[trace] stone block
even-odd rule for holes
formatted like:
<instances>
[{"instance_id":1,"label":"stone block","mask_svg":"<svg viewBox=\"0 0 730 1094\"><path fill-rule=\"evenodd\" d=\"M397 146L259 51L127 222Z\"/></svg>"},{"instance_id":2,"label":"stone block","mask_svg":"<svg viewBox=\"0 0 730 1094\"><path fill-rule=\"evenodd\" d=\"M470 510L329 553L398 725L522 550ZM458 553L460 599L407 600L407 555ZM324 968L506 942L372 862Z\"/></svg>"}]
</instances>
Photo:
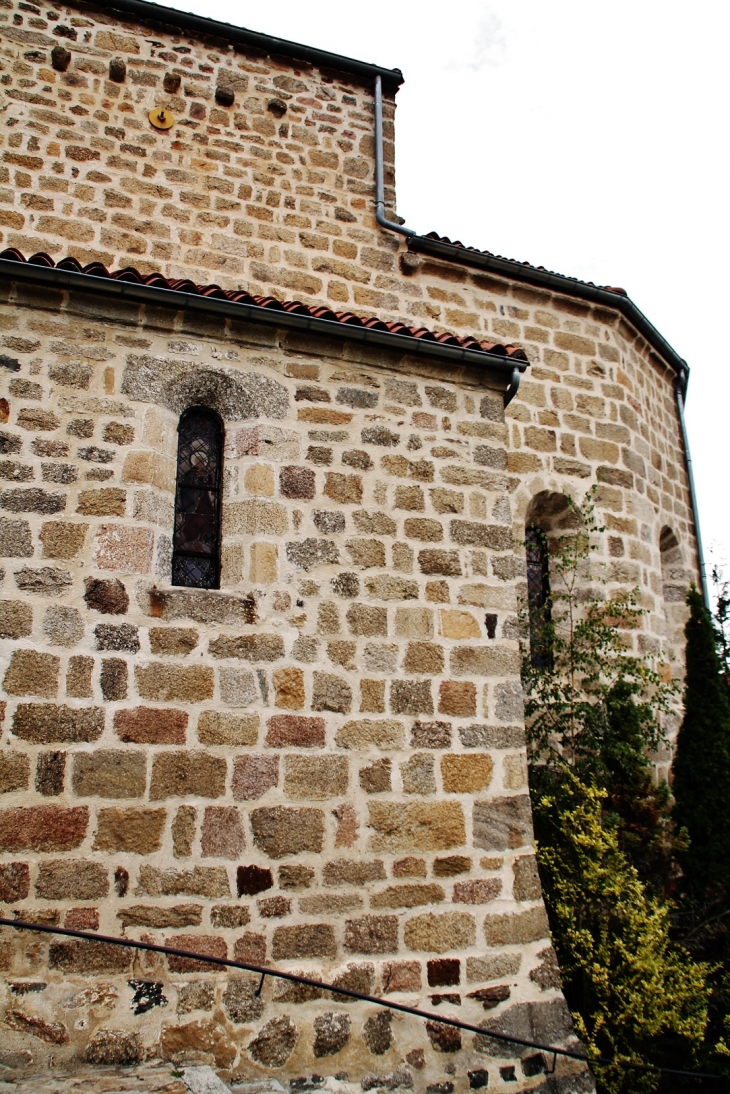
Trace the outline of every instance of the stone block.
<instances>
[{"instance_id":1,"label":"stone block","mask_svg":"<svg viewBox=\"0 0 730 1094\"><path fill-rule=\"evenodd\" d=\"M264 1025L255 1038L248 1044L247 1049L254 1061L267 1068L276 1068L284 1066L294 1049L298 1035L297 1028L288 1016L279 1016L272 1019Z\"/></svg>"},{"instance_id":2,"label":"stone block","mask_svg":"<svg viewBox=\"0 0 730 1094\"><path fill-rule=\"evenodd\" d=\"M43 557L68 559L76 557L83 547L85 538L89 525L58 521L44 523L39 537L43 545Z\"/></svg>"},{"instance_id":3,"label":"stone block","mask_svg":"<svg viewBox=\"0 0 730 1094\"><path fill-rule=\"evenodd\" d=\"M516 796L499 798L475 803L473 813L474 835L474 845L485 850L502 851L531 845L533 837L531 808L529 796L524 793Z\"/></svg>"},{"instance_id":4,"label":"stone block","mask_svg":"<svg viewBox=\"0 0 730 1094\"><path fill-rule=\"evenodd\" d=\"M353 565L363 568L385 567L385 545L378 539L361 539L357 538L348 540L345 545Z\"/></svg>"},{"instance_id":5,"label":"stone block","mask_svg":"<svg viewBox=\"0 0 730 1094\"><path fill-rule=\"evenodd\" d=\"M441 772L444 791L448 793L457 793L476 794L488 788L491 782L494 766L492 758L488 753L472 753L466 754L449 754L441 756Z\"/></svg>"},{"instance_id":6,"label":"stone block","mask_svg":"<svg viewBox=\"0 0 730 1094\"><path fill-rule=\"evenodd\" d=\"M25 520L11 520L0 516L0 557L7 558L15 558L32 557L33 553L32 535L29 523Z\"/></svg>"},{"instance_id":7,"label":"stone block","mask_svg":"<svg viewBox=\"0 0 730 1094\"><path fill-rule=\"evenodd\" d=\"M161 661L135 667L135 674L138 691L142 699L160 702L174 702L195 703L213 698L214 675L212 667L199 665L183 666Z\"/></svg>"},{"instance_id":8,"label":"stone block","mask_svg":"<svg viewBox=\"0 0 730 1094\"><path fill-rule=\"evenodd\" d=\"M466 611L442 609L440 613L441 633L446 638L457 639L480 638L482 633L479 624L471 612Z\"/></svg>"},{"instance_id":9,"label":"stone block","mask_svg":"<svg viewBox=\"0 0 730 1094\"><path fill-rule=\"evenodd\" d=\"M210 710L201 712L198 720L197 735L200 743L211 745L240 746L251 746L257 744L260 721L259 716L255 714L235 715L220 711Z\"/></svg>"},{"instance_id":10,"label":"stone block","mask_svg":"<svg viewBox=\"0 0 730 1094\"><path fill-rule=\"evenodd\" d=\"M454 883L453 903L478 904L484 904L492 901L500 895L502 888L502 881L498 878L482 878Z\"/></svg>"},{"instance_id":11,"label":"stone block","mask_svg":"<svg viewBox=\"0 0 730 1094\"><path fill-rule=\"evenodd\" d=\"M302 959L323 957L334 958L337 953L337 945L333 927L329 924L308 924L302 925L277 927L274 932L272 954L273 960Z\"/></svg>"},{"instance_id":12,"label":"stone block","mask_svg":"<svg viewBox=\"0 0 730 1094\"><path fill-rule=\"evenodd\" d=\"M359 774L359 782L362 789L367 793L374 793L389 792L391 788L391 759L384 758L376 761L366 767L361 768Z\"/></svg>"},{"instance_id":13,"label":"stone block","mask_svg":"<svg viewBox=\"0 0 730 1094\"><path fill-rule=\"evenodd\" d=\"M21 696L32 695L53 698L57 695L60 659L54 655L26 649L15 649L12 654L9 666L3 680L3 687L8 694Z\"/></svg>"},{"instance_id":14,"label":"stone block","mask_svg":"<svg viewBox=\"0 0 730 1094\"><path fill-rule=\"evenodd\" d=\"M515 676L519 674L520 668L520 656L518 650L504 649L493 649L482 646L457 647L452 650L450 656L450 668L453 676Z\"/></svg>"},{"instance_id":15,"label":"stone block","mask_svg":"<svg viewBox=\"0 0 730 1094\"><path fill-rule=\"evenodd\" d=\"M441 542L444 538L442 525L439 521L428 518L409 518L404 521L404 533L406 537L424 542Z\"/></svg>"},{"instance_id":16,"label":"stone block","mask_svg":"<svg viewBox=\"0 0 730 1094\"><path fill-rule=\"evenodd\" d=\"M99 863L83 860L60 859L40 862L35 889L38 898L49 900L93 900L105 897L109 889L108 868Z\"/></svg>"},{"instance_id":17,"label":"stone block","mask_svg":"<svg viewBox=\"0 0 730 1094\"><path fill-rule=\"evenodd\" d=\"M182 797L195 796L205 798L216 798L224 795L227 767L226 760L203 751L159 753L153 757L152 774L150 789L150 800L158 800L170 797Z\"/></svg>"},{"instance_id":18,"label":"stone block","mask_svg":"<svg viewBox=\"0 0 730 1094\"><path fill-rule=\"evenodd\" d=\"M99 850L147 855L159 850L167 814L165 810L107 808L99 810L97 828L93 846L95 850Z\"/></svg>"},{"instance_id":19,"label":"stone block","mask_svg":"<svg viewBox=\"0 0 730 1094\"><path fill-rule=\"evenodd\" d=\"M310 500L314 498L316 490L316 484L315 473L310 468L292 465L281 467L279 475L279 483L281 496L293 499Z\"/></svg>"},{"instance_id":20,"label":"stone block","mask_svg":"<svg viewBox=\"0 0 730 1094\"><path fill-rule=\"evenodd\" d=\"M231 897L227 870L223 867L205 867L197 866L190 870L163 869L143 864L140 868L138 894L152 897L186 895L210 898Z\"/></svg>"},{"instance_id":21,"label":"stone block","mask_svg":"<svg viewBox=\"0 0 730 1094\"><path fill-rule=\"evenodd\" d=\"M286 544L286 551L287 559L295 566L306 571L321 565L336 564L339 560L339 551L337 545L332 540L308 538L299 542L290 542Z\"/></svg>"},{"instance_id":22,"label":"stone block","mask_svg":"<svg viewBox=\"0 0 730 1094\"><path fill-rule=\"evenodd\" d=\"M84 599L89 609L97 611L103 614L126 614L129 604L129 598L124 584L117 579L86 578L84 583L85 587Z\"/></svg>"},{"instance_id":23,"label":"stone block","mask_svg":"<svg viewBox=\"0 0 730 1094\"><path fill-rule=\"evenodd\" d=\"M344 1013L325 1012L314 1019L314 1028L315 1038L312 1051L315 1058L320 1058L336 1055L348 1044L351 1034L351 1015Z\"/></svg>"},{"instance_id":24,"label":"stone block","mask_svg":"<svg viewBox=\"0 0 730 1094\"><path fill-rule=\"evenodd\" d=\"M27 863L16 862L0 864L0 903L10 904L27 899L30 889L30 871Z\"/></svg>"},{"instance_id":25,"label":"stone block","mask_svg":"<svg viewBox=\"0 0 730 1094\"><path fill-rule=\"evenodd\" d=\"M353 635L362 636L375 636L387 634L387 608L375 607L357 603L352 603L348 609L346 617L350 631Z\"/></svg>"},{"instance_id":26,"label":"stone block","mask_svg":"<svg viewBox=\"0 0 730 1094\"><path fill-rule=\"evenodd\" d=\"M190 1058L212 1060L216 1067L222 1069L229 1068L235 1059L237 1051L227 1034L223 1032L219 1023L191 1022L181 1026L163 1026L160 1036L160 1046L162 1058L184 1061Z\"/></svg>"},{"instance_id":27,"label":"stone block","mask_svg":"<svg viewBox=\"0 0 730 1094\"><path fill-rule=\"evenodd\" d=\"M253 499L241 502L227 503L223 508L223 536L231 535L256 536L260 535L281 536L288 530L288 517L286 508L279 503Z\"/></svg>"},{"instance_id":28,"label":"stone block","mask_svg":"<svg viewBox=\"0 0 730 1094\"><path fill-rule=\"evenodd\" d=\"M203 955L227 959L228 954L226 941L218 936L194 934L181 934L171 936L166 939L166 945L175 948L195 952ZM171 973L185 973L205 971L219 971L221 967L206 961L197 959L170 955L167 960Z\"/></svg>"},{"instance_id":29,"label":"stone block","mask_svg":"<svg viewBox=\"0 0 730 1094\"><path fill-rule=\"evenodd\" d=\"M66 570L50 567L41 567L37 569L24 568L15 572L14 576L17 587L23 591L32 594L49 597L60 596L68 592L73 583L72 575Z\"/></svg>"},{"instance_id":30,"label":"stone block","mask_svg":"<svg viewBox=\"0 0 730 1094\"><path fill-rule=\"evenodd\" d=\"M325 863L323 874L323 884L332 887L347 885L352 885L360 887L374 880L380 880L385 878L385 870L382 860L356 860L340 859Z\"/></svg>"},{"instance_id":31,"label":"stone block","mask_svg":"<svg viewBox=\"0 0 730 1094\"><path fill-rule=\"evenodd\" d=\"M146 927L158 929L170 927L199 926L202 920L202 906L198 904L182 904L164 907L139 905L124 908L117 913L117 917L121 922L124 928L131 927Z\"/></svg>"},{"instance_id":32,"label":"stone block","mask_svg":"<svg viewBox=\"0 0 730 1094\"><path fill-rule=\"evenodd\" d=\"M230 1021L239 1024L253 1023L263 1016L265 1008L264 1001L255 994L258 982L255 977L238 978L229 980L222 997L222 1003L225 1011Z\"/></svg>"},{"instance_id":33,"label":"stone block","mask_svg":"<svg viewBox=\"0 0 730 1094\"><path fill-rule=\"evenodd\" d=\"M459 985L461 981L461 964L460 959L444 958L429 960L427 964L427 977L428 985L432 987L453 986Z\"/></svg>"},{"instance_id":34,"label":"stone block","mask_svg":"<svg viewBox=\"0 0 730 1094\"><path fill-rule=\"evenodd\" d=\"M392 680L390 691L390 703L392 713L413 715L424 714L433 714L434 709L430 680L416 681Z\"/></svg>"},{"instance_id":35,"label":"stone block","mask_svg":"<svg viewBox=\"0 0 730 1094\"><path fill-rule=\"evenodd\" d=\"M58 796L63 792L65 775L66 759L66 753L59 751L41 752L38 756L36 768L35 785L36 791L45 796Z\"/></svg>"},{"instance_id":36,"label":"stone block","mask_svg":"<svg viewBox=\"0 0 730 1094\"><path fill-rule=\"evenodd\" d=\"M474 946L476 939L476 927L474 918L471 914L456 912L450 912L441 914L428 913L413 917L406 922L404 933L405 945L412 950L421 950L431 953L445 953L449 951L462 950Z\"/></svg>"},{"instance_id":37,"label":"stone block","mask_svg":"<svg viewBox=\"0 0 730 1094\"><path fill-rule=\"evenodd\" d=\"M32 606L22 601L2 600L0 604L0 638L16 639L26 637L31 634L33 626Z\"/></svg>"},{"instance_id":38,"label":"stone block","mask_svg":"<svg viewBox=\"0 0 730 1094\"><path fill-rule=\"evenodd\" d=\"M468 681L451 681L447 680L441 682L439 686L438 712L455 717L474 717L476 713L476 685Z\"/></svg>"},{"instance_id":39,"label":"stone block","mask_svg":"<svg viewBox=\"0 0 730 1094\"><path fill-rule=\"evenodd\" d=\"M284 657L284 644L281 635L260 634L222 635L209 643L209 651L212 656L218 658L235 658L252 662L271 662Z\"/></svg>"},{"instance_id":40,"label":"stone block","mask_svg":"<svg viewBox=\"0 0 730 1094\"><path fill-rule=\"evenodd\" d=\"M235 860L245 847L245 838L240 813L236 806L205 806L201 835L201 847L203 857L220 857Z\"/></svg>"},{"instance_id":41,"label":"stone block","mask_svg":"<svg viewBox=\"0 0 730 1094\"><path fill-rule=\"evenodd\" d=\"M266 745L273 748L284 748L288 747L309 748L323 747L325 743L325 722L323 718L294 715L274 715L268 720L267 727Z\"/></svg>"},{"instance_id":42,"label":"stone block","mask_svg":"<svg viewBox=\"0 0 730 1094\"><path fill-rule=\"evenodd\" d=\"M391 886L384 890L373 894L370 902L372 908L389 908L396 909L409 908L440 903L446 898L443 888L437 884L404 884L406 885Z\"/></svg>"},{"instance_id":43,"label":"stone block","mask_svg":"<svg viewBox=\"0 0 730 1094\"><path fill-rule=\"evenodd\" d=\"M452 1053L460 1051L462 1047L462 1038L461 1031L455 1028L443 1025L436 1021L427 1021L425 1024L426 1032L432 1047L435 1051L443 1053Z\"/></svg>"},{"instance_id":44,"label":"stone block","mask_svg":"<svg viewBox=\"0 0 730 1094\"><path fill-rule=\"evenodd\" d=\"M143 794L146 786L146 761L143 753L106 750L90 753L79 753L74 757L73 782L74 793L80 796L95 796L115 798L138 797ZM75 738L51 736L44 740L69 740Z\"/></svg>"},{"instance_id":45,"label":"stone block","mask_svg":"<svg viewBox=\"0 0 730 1094\"><path fill-rule=\"evenodd\" d=\"M0 793L6 793L27 789L30 779L30 758L25 754L6 751L0 754Z\"/></svg>"},{"instance_id":46,"label":"stone block","mask_svg":"<svg viewBox=\"0 0 730 1094\"><path fill-rule=\"evenodd\" d=\"M150 648L153 655L185 656L197 647L199 640L198 632L190 628L162 627L151 627L149 633Z\"/></svg>"},{"instance_id":47,"label":"stone block","mask_svg":"<svg viewBox=\"0 0 730 1094\"><path fill-rule=\"evenodd\" d=\"M354 721L348 721L338 730L336 740L339 747L356 750L367 750L373 746L386 751L400 749L403 745L405 736L403 724L399 722L391 720L359 719Z\"/></svg>"},{"instance_id":48,"label":"stone block","mask_svg":"<svg viewBox=\"0 0 730 1094\"><path fill-rule=\"evenodd\" d=\"M399 992L420 992L422 984L422 969L419 961L395 961L384 963L382 975L383 994Z\"/></svg>"},{"instance_id":49,"label":"stone block","mask_svg":"<svg viewBox=\"0 0 730 1094\"><path fill-rule=\"evenodd\" d=\"M18 851L68 851L81 845L89 825L89 811L84 804L70 807L58 805L33 805L26 807L18 807L0 811L0 850L11 853Z\"/></svg>"},{"instance_id":50,"label":"stone block","mask_svg":"<svg viewBox=\"0 0 730 1094\"><path fill-rule=\"evenodd\" d=\"M348 683L340 677L327 673L315 672L311 708L317 711L328 711L345 714L349 713L352 705L352 692Z\"/></svg>"},{"instance_id":51,"label":"stone block","mask_svg":"<svg viewBox=\"0 0 730 1094\"><path fill-rule=\"evenodd\" d=\"M171 826L171 832L173 843L173 853L176 858L187 857L191 855L196 833L196 827L197 811L194 806L180 805L177 810Z\"/></svg>"},{"instance_id":52,"label":"stone block","mask_svg":"<svg viewBox=\"0 0 730 1094\"><path fill-rule=\"evenodd\" d=\"M461 576L462 572L459 551L435 549L423 549L419 551L418 556L419 568L424 575Z\"/></svg>"},{"instance_id":53,"label":"stone block","mask_svg":"<svg viewBox=\"0 0 730 1094\"><path fill-rule=\"evenodd\" d=\"M466 840L464 818L460 803L453 802L415 802L405 803L372 801L368 803L369 815L369 826L373 831L370 840L370 850L386 852L444 850L462 846Z\"/></svg>"},{"instance_id":54,"label":"stone block","mask_svg":"<svg viewBox=\"0 0 730 1094\"><path fill-rule=\"evenodd\" d=\"M39 744L62 742L88 742L96 740L100 737L104 727L104 713L102 708L75 708L49 703L19 703L16 709L13 720L13 732L15 736Z\"/></svg>"},{"instance_id":55,"label":"stone block","mask_svg":"<svg viewBox=\"0 0 730 1094\"><path fill-rule=\"evenodd\" d=\"M434 763L432 753L416 753L400 766L401 779L404 793L428 795L436 793L436 785L434 775Z\"/></svg>"},{"instance_id":56,"label":"stone block","mask_svg":"<svg viewBox=\"0 0 730 1094\"><path fill-rule=\"evenodd\" d=\"M535 855L523 855L514 860L513 867L513 896L516 901L538 900L542 894L542 889L537 867L537 861Z\"/></svg>"},{"instance_id":57,"label":"stone block","mask_svg":"<svg viewBox=\"0 0 730 1094\"><path fill-rule=\"evenodd\" d=\"M253 672L243 668L224 666L218 670L220 698L223 704L233 707L247 707L258 699L258 690Z\"/></svg>"},{"instance_id":58,"label":"stone block","mask_svg":"<svg viewBox=\"0 0 730 1094\"><path fill-rule=\"evenodd\" d=\"M348 761L346 757L338 756L312 756L290 755L285 758L284 779L284 792L289 798L297 800L322 800L347 794L349 775Z\"/></svg>"},{"instance_id":59,"label":"stone block","mask_svg":"<svg viewBox=\"0 0 730 1094\"><path fill-rule=\"evenodd\" d=\"M278 784L279 757L271 755L250 755L238 756L234 762L232 785L232 792L235 800L256 800L260 798L270 789Z\"/></svg>"},{"instance_id":60,"label":"stone block","mask_svg":"<svg viewBox=\"0 0 730 1094\"><path fill-rule=\"evenodd\" d=\"M101 570L117 570L123 573L149 573L152 566L152 552L154 548L154 533L151 528L128 526L121 524L103 524L94 536L94 563Z\"/></svg>"},{"instance_id":61,"label":"stone block","mask_svg":"<svg viewBox=\"0 0 730 1094\"><path fill-rule=\"evenodd\" d=\"M75 976L98 975L117 975L128 973L131 967L133 958L133 953L113 944L86 940L72 940L61 942L51 942L48 960L50 968Z\"/></svg>"},{"instance_id":62,"label":"stone block","mask_svg":"<svg viewBox=\"0 0 730 1094\"><path fill-rule=\"evenodd\" d=\"M171 708L136 707L116 711L114 715L114 728L121 741L143 744L185 744L188 719L187 712Z\"/></svg>"},{"instance_id":63,"label":"stone block","mask_svg":"<svg viewBox=\"0 0 730 1094\"><path fill-rule=\"evenodd\" d=\"M127 697L128 681L128 669L127 662L120 658L106 658L101 661L100 684L103 699L107 702L121 701Z\"/></svg>"},{"instance_id":64,"label":"stone block","mask_svg":"<svg viewBox=\"0 0 730 1094\"><path fill-rule=\"evenodd\" d=\"M358 475L348 475L336 472L325 472L324 494L339 504L361 504L363 493L362 477Z\"/></svg>"},{"instance_id":65,"label":"stone block","mask_svg":"<svg viewBox=\"0 0 730 1094\"><path fill-rule=\"evenodd\" d=\"M66 680L66 693L68 697L87 698L93 696L92 679L95 662L92 657L79 655L69 658Z\"/></svg>"},{"instance_id":66,"label":"stone block","mask_svg":"<svg viewBox=\"0 0 730 1094\"><path fill-rule=\"evenodd\" d=\"M483 929L486 946L522 945L550 937L545 908L541 905L520 913L489 915L485 917Z\"/></svg>"},{"instance_id":67,"label":"stone block","mask_svg":"<svg viewBox=\"0 0 730 1094\"><path fill-rule=\"evenodd\" d=\"M430 609L424 608L409 607L409 608L396 608L396 624L395 631L397 636L402 637L416 639L430 638L433 634L433 613Z\"/></svg>"},{"instance_id":68,"label":"stone block","mask_svg":"<svg viewBox=\"0 0 730 1094\"><path fill-rule=\"evenodd\" d=\"M352 953L371 955L396 953L398 949L398 917L393 915L368 915L357 918L346 920L344 943L345 950Z\"/></svg>"},{"instance_id":69,"label":"stone block","mask_svg":"<svg viewBox=\"0 0 730 1094\"><path fill-rule=\"evenodd\" d=\"M321 809L307 808L292 808L278 806L267 808L260 808L252 810L250 817L255 845L271 858L277 859L289 854L299 854L304 851L321 852L324 839L324 815Z\"/></svg>"},{"instance_id":70,"label":"stone block","mask_svg":"<svg viewBox=\"0 0 730 1094\"><path fill-rule=\"evenodd\" d=\"M452 733L450 723L441 721L429 722L416 721L412 728L410 745L414 748L428 748L439 749L451 747Z\"/></svg>"},{"instance_id":71,"label":"stone block","mask_svg":"<svg viewBox=\"0 0 730 1094\"><path fill-rule=\"evenodd\" d=\"M275 695L275 706L292 710L301 710L305 703L304 675L301 669L294 667L275 670L272 678Z\"/></svg>"}]
</instances>

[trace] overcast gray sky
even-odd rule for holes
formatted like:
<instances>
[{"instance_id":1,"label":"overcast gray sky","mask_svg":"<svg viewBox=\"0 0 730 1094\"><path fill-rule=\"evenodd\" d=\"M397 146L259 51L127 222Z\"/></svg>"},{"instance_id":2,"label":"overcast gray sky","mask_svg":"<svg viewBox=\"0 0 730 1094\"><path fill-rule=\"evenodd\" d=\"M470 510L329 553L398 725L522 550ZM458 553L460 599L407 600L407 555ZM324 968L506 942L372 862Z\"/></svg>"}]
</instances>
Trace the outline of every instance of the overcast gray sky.
<instances>
[{"instance_id":1,"label":"overcast gray sky","mask_svg":"<svg viewBox=\"0 0 730 1094\"><path fill-rule=\"evenodd\" d=\"M726 473L730 448L730 389L727 256L730 242L730 158L728 151L730 4L722 0L640 0L451 0L447 3L383 0L349 4L341 0L280 0L270 5L241 0L178 0L167 5L402 70L406 81L397 96L397 207L409 226L602 284L622 286L691 366L687 413L706 552L730 563L730 511Z\"/></svg>"}]
</instances>

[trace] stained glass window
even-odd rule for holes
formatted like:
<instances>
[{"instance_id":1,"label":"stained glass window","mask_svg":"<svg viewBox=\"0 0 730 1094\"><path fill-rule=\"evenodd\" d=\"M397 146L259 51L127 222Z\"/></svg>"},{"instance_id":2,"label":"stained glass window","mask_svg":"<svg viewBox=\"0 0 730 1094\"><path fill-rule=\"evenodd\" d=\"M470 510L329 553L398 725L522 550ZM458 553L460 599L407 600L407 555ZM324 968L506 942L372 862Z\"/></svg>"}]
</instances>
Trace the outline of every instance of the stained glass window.
<instances>
[{"instance_id":1,"label":"stained glass window","mask_svg":"<svg viewBox=\"0 0 730 1094\"><path fill-rule=\"evenodd\" d=\"M201 407L195 407L182 414L178 429L177 479L173 542L172 585L214 589L219 586L220 518L223 436L222 423L212 411Z\"/></svg>"},{"instance_id":2,"label":"stained glass window","mask_svg":"<svg viewBox=\"0 0 730 1094\"><path fill-rule=\"evenodd\" d=\"M529 525L526 530L527 595L528 599L531 660L534 667L550 667L552 659L551 622L551 609L548 544L545 533L535 525Z\"/></svg>"}]
</instances>

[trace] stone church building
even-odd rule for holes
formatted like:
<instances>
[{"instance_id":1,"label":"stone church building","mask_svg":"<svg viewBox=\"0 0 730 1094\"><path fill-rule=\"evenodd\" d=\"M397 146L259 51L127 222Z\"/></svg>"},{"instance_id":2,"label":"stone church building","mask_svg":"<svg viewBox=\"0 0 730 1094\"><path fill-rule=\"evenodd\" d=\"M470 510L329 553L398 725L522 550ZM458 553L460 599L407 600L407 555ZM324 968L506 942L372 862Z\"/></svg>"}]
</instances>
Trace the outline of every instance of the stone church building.
<instances>
[{"instance_id":1,"label":"stone church building","mask_svg":"<svg viewBox=\"0 0 730 1094\"><path fill-rule=\"evenodd\" d=\"M522 708L518 606L525 589L525 526L559 527L567 494L579 500L595 486L607 591L639 588L646 619L631 639L680 673L684 589L702 578L681 413L688 368L621 289L596 286L431 235L413 235L395 214L394 110L401 73L135 0L101 3L0 0L0 625L3 698L0 749L0 909L4 917L130 938L286 970L540 1043L579 1048L562 995L535 866ZM283 981L205 963L0 928L0 1079L87 1063L208 1062L227 1078L295 1080L321 1074L361 1090L590 1092L585 1065L511 1044Z\"/></svg>"}]
</instances>

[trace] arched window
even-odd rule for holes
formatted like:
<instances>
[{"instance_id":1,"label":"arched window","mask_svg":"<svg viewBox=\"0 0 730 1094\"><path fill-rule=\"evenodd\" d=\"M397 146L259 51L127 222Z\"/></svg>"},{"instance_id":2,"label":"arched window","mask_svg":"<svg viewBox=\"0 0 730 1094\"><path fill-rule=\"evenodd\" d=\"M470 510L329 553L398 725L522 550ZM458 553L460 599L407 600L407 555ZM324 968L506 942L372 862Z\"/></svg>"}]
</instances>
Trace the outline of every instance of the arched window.
<instances>
[{"instance_id":1,"label":"arched window","mask_svg":"<svg viewBox=\"0 0 730 1094\"><path fill-rule=\"evenodd\" d=\"M172 585L216 589L219 585L221 486L222 477L223 427L217 415L205 407L194 407L184 413L179 421L176 491L173 540Z\"/></svg>"},{"instance_id":2,"label":"arched window","mask_svg":"<svg viewBox=\"0 0 730 1094\"><path fill-rule=\"evenodd\" d=\"M550 631L551 617L551 608L548 545L545 533L535 524L528 524L525 535L526 549L527 583L531 661L534 667L550 667L552 663L552 647Z\"/></svg>"}]
</instances>

